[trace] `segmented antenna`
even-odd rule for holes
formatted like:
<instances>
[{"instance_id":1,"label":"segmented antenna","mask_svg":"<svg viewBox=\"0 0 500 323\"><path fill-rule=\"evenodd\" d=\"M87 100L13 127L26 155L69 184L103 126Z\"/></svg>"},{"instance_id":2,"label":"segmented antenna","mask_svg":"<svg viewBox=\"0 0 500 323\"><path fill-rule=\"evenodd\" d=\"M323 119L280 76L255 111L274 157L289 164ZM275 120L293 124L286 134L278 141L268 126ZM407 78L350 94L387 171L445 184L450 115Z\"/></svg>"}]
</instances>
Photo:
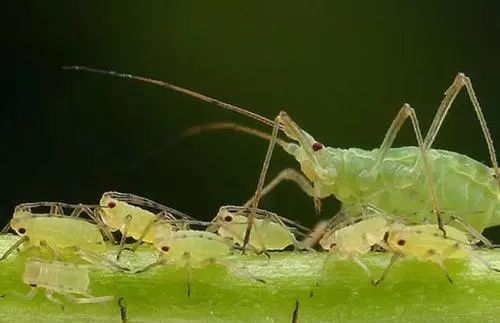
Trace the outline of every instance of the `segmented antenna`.
<instances>
[{"instance_id":1,"label":"segmented antenna","mask_svg":"<svg viewBox=\"0 0 500 323\"><path fill-rule=\"evenodd\" d=\"M62 69L67 70L83 71L88 72L135 80L156 85L176 91L209 103L214 104L222 108L242 114L272 127L274 122L258 114L219 100L185 88L180 87L170 83L145 77L122 73L110 70L105 70L82 66L63 66ZM284 130L281 126L280 130Z\"/></svg>"}]
</instances>

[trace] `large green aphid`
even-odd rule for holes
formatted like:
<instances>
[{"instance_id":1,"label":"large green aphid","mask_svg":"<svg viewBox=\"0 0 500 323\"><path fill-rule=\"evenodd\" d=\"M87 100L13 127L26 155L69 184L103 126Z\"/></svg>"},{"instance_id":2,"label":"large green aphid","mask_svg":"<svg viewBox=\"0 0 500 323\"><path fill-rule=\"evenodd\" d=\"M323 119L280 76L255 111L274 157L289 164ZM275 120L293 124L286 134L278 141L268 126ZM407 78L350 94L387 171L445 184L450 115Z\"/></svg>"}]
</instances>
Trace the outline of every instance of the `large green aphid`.
<instances>
[{"instance_id":1,"label":"large green aphid","mask_svg":"<svg viewBox=\"0 0 500 323\"><path fill-rule=\"evenodd\" d=\"M27 294L21 294L18 292L12 291L3 296L11 295L24 298L29 300L33 298L39 289L45 290L45 296L52 302L62 306L65 304L54 295L61 295L68 301L72 303L96 303L107 302L113 300L115 296L102 296L96 297L91 295L89 287L90 281L87 265L79 265L72 263L56 261L49 261L33 258L26 261L23 277L23 282L32 288Z\"/></svg>"},{"instance_id":2,"label":"large green aphid","mask_svg":"<svg viewBox=\"0 0 500 323\"><path fill-rule=\"evenodd\" d=\"M302 171L311 183L304 182L303 176L297 173L281 178L298 182L308 195L318 199L333 195L355 214L359 214L360 206L368 204L374 205L390 213L407 217L413 222L436 219L442 231L444 229L443 209L449 215L458 210L462 219L480 232L487 227L500 224L499 184L500 174L492 140L483 115L469 78L460 72L447 90L433 121L425 137L420 134L420 130L414 110L406 103L401 109L388 131L379 149L369 151L355 148L345 149L326 147L298 126L285 112L281 112L274 122L257 114L221 101L169 83L138 76L78 66L66 67L66 69L87 71L136 80L161 86L245 115L268 125L279 123L279 128L294 143L276 142L287 152L295 157L299 163ZM448 151L431 149L433 143L444 119L455 98L464 86L470 97L479 120L487 143L493 169L464 155ZM401 126L408 117L410 117L420 147L390 148Z\"/></svg>"},{"instance_id":3,"label":"large green aphid","mask_svg":"<svg viewBox=\"0 0 500 323\"><path fill-rule=\"evenodd\" d=\"M248 244L252 250L258 253L269 251L283 250L287 247L293 245L297 251L305 248L295 237L295 235L304 237L310 230L286 218L281 217L274 213L265 210L257 209L253 232L251 236ZM222 206L216 216L212 221L217 228L218 235L229 238L236 244L243 247L245 234L248 222L248 218L251 213L251 208L243 206Z\"/></svg>"}]
</instances>

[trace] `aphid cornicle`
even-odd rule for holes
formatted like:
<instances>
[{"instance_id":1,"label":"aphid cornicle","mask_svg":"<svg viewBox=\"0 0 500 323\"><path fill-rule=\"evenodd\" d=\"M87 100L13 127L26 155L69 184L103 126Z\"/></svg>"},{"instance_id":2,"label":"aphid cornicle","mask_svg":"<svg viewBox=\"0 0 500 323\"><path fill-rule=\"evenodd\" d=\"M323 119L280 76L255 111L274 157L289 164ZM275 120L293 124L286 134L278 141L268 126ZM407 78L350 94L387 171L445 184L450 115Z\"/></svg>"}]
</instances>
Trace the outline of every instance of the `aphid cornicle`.
<instances>
[{"instance_id":1,"label":"aphid cornicle","mask_svg":"<svg viewBox=\"0 0 500 323\"><path fill-rule=\"evenodd\" d=\"M107 302L113 300L115 296L103 296L95 297L90 294L89 286L90 282L88 270L87 266L57 261L48 261L34 258L27 260L23 277L23 282L32 288L28 294L24 295L14 292L8 293L28 299L32 299L36 294L38 289L44 289L46 297L52 302L63 306L63 302L53 294L59 294L65 297L65 299L72 303L96 303Z\"/></svg>"},{"instance_id":2,"label":"aphid cornicle","mask_svg":"<svg viewBox=\"0 0 500 323\"><path fill-rule=\"evenodd\" d=\"M304 236L310 230L288 219L281 217L274 213L265 210L257 209L253 233L250 238L249 245L257 253L276 250L282 250L291 245L298 251L305 248L295 237L293 233ZM228 205L220 208L218 213L212 221L216 226L218 234L224 237L232 239L232 241L240 246L244 245L244 238L248 222L248 217L251 212L251 208L242 206L232 206Z\"/></svg>"},{"instance_id":3,"label":"aphid cornicle","mask_svg":"<svg viewBox=\"0 0 500 323\"><path fill-rule=\"evenodd\" d=\"M293 143L277 142L288 153L294 156L299 163L302 171L312 184L306 184L299 173L281 178L298 181L308 194L315 198L323 198L333 195L356 214L360 212L354 207L369 204L379 207L389 213L407 217L409 221L419 223L436 217L440 228L444 229L443 209L449 214L460 210L462 219L480 232L487 227L500 224L500 173L492 140L481 109L469 78L460 72L447 90L433 121L425 137L420 136L418 123L413 109L406 103L401 109L388 131L379 149L369 151L355 148L343 149L324 146L303 130L283 111L278 116L279 127ZM464 86L467 90L480 123L488 146L492 168L464 155L450 151L431 149L442 123L454 100ZM169 83L138 76L80 66L69 66L64 69L87 71L125 78L153 84L176 91L248 116L268 125L272 125L276 123L257 114L221 101ZM390 148L402 124L410 116L420 147Z\"/></svg>"}]
</instances>

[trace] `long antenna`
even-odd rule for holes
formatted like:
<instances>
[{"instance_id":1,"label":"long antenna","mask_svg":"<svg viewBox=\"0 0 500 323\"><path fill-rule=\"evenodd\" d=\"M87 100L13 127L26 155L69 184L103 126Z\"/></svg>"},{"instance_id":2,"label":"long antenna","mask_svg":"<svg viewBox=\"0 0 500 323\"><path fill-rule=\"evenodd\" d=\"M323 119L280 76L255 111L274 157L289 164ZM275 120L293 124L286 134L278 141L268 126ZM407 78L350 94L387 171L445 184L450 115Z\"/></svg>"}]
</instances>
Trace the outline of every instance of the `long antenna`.
<instances>
[{"instance_id":1,"label":"long antenna","mask_svg":"<svg viewBox=\"0 0 500 323\"><path fill-rule=\"evenodd\" d=\"M63 66L62 69L67 70L83 71L88 72L135 80L156 85L176 91L209 103L214 104L222 108L236 112L247 116L272 127L274 122L258 114L236 106L223 102L219 100L185 88L180 87L170 83L145 77L122 73L110 70L105 70L82 66ZM282 127L279 128L283 131Z\"/></svg>"}]
</instances>

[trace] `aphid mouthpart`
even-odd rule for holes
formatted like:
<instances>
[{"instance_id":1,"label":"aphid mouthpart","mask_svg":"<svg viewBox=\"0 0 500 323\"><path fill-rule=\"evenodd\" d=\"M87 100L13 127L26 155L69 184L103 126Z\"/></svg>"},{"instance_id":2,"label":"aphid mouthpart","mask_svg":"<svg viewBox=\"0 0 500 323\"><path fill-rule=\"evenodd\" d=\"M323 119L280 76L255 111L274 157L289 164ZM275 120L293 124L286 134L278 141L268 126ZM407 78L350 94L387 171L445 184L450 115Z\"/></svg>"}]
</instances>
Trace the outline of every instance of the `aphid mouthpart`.
<instances>
[{"instance_id":1,"label":"aphid mouthpart","mask_svg":"<svg viewBox=\"0 0 500 323\"><path fill-rule=\"evenodd\" d=\"M314 144L313 142L312 148L314 152L315 150L315 152L320 150L324 148L324 145L319 142L315 142Z\"/></svg>"}]
</instances>

